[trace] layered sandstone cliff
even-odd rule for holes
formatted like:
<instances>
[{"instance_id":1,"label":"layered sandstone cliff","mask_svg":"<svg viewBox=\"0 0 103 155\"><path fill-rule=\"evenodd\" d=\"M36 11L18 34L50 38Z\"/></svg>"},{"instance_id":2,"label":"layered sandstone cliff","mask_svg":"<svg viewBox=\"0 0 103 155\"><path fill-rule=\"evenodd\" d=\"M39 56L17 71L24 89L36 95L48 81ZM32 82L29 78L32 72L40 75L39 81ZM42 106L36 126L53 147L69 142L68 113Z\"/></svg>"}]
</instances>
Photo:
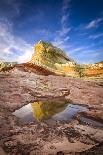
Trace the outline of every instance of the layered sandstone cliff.
<instances>
[{"instance_id":1,"label":"layered sandstone cliff","mask_svg":"<svg viewBox=\"0 0 103 155\"><path fill-rule=\"evenodd\" d=\"M94 77L99 78L103 77L103 63L102 61L98 63L94 64L89 64L85 65L78 64L72 59L67 56L64 51L61 50L61 49L54 46L50 43L46 42L44 42L40 40L34 47L34 52L31 59L30 63L32 63L47 69L50 71L54 72L55 74L68 76L73 77L83 77L81 78L86 77L84 78L90 77Z\"/></svg>"},{"instance_id":2,"label":"layered sandstone cliff","mask_svg":"<svg viewBox=\"0 0 103 155\"><path fill-rule=\"evenodd\" d=\"M76 62L72 59L67 56L61 49L54 46L51 43L40 41L35 45L34 50L34 52L32 56L32 58L30 62L31 63L36 64L43 67L49 69L47 70L51 70L58 74L66 75L76 77L74 76L79 76L77 71L75 70Z\"/></svg>"},{"instance_id":3,"label":"layered sandstone cliff","mask_svg":"<svg viewBox=\"0 0 103 155\"><path fill-rule=\"evenodd\" d=\"M60 75L79 78L92 79L99 79L103 80L103 61L93 64L78 64L72 59L67 56L63 50L54 46L50 43L48 42L44 42L40 40L34 47L34 52L32 56L31 61L23 64L16 64L15 62L9 63L11 62L0 62L0 71L7 71L11 69L18 68L16 69L22 70L28 72L35 72L36 74L47 75L51 75L49 74L56 75Z\"/></svg>"}]
</instances>

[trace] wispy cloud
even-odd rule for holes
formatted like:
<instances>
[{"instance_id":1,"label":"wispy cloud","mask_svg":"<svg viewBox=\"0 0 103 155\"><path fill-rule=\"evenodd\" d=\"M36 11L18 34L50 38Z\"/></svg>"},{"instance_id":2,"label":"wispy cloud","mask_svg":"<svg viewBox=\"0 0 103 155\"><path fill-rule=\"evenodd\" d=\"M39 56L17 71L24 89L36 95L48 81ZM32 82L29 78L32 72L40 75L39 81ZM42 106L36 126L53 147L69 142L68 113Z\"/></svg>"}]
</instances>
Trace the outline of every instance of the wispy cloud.
<instances>
[{"instance_id":1,"label":"wispy cloud","mask_svg":"<svg viewBox=\"0 0 103 155\"><path fill-rule=\"evenodd\" d=\"M61 20L61 24L64 25L64 24L67 20L69 16L69 14L66 14L62 16Z\"/></svg>"},{"instance_id":2,"label":"wispy cloud","mask_svg":"<svg viewBox=\"0 0 103 155\"><path fill-rule=\"evenodd\" d=\"M43 28L45 29L35 29L34 32L35 35L42 35L47 36L51 35L51 32L47 29Z\"/></svg>"},{"instance_id":3,"label":"wispy cloud","mask_svg":"<svg viewBox=\"0 0 103 155\"><path fill-rule=\"evenodd\" d=\"M100 34L91 35L90 34L89 39L96 39L103 36L103 33L98 33Z\"/></svg>"},{"instance_id":4,"label":"wispy cloud","mask_svg":"<svg viewBox=\"0 0 103 155\"><path fill-rule=\"evenodd\" d=\"M67 41L71 38L68 36L64 38L64 41Z\"/></svg>"},{"instance_id":5,"label":"wispy cloud","mask_svg":"<svg viewBox=\"0 0 103 155\"><path fill-rule=\"evenodd\" d=\"M69 7L69 5L67 4L69 4L71 0L63 0L62 11L65 12Z\"/></svg>"},{"instance_id":6,"label":"wispy cloud","mask_svg":"<svg viewBox=\"0 0 103 155\"><path fill-rule=\"evenodd\" d=\"M16 0L8 0L6 1L7 5L11 6L12 10L13 8L14 13L18 15L20 12L20 8L21 4L20 1Z\"/></svg>"},{"instance_id":7,"label":"wispy cloud","mask_svg":"<svg viewBox=\"0 0 103 155\"><path fill-rule=\"evenodd\" d=\"M2 59L6 61L11 61L24 62L30 60L32 52L32 46L22 39L22 38L14 36L12 32L12 24L10 23L6 20L4 22L4 20L2 21L1 19L0 24L0 33L1 31L0 36L0 59Z\"/></svg>"},{"instance_id":8,"label":"wispy cloud","mask_svg":"<svg viewBox=\"0 0 103 155\"><path fill-rule=\"evenodd\" d=\"M79 52L80 52L86 48L88 47L76 47L78 48L74 48L70 49L69 53L71 54L75 54Z\"/></svg>"},{"instance_id":9,"label":"wispy cloud","mask_svg":"<svg viewBox=\"0 0 103 155\"><path fill-rule=\"evenodd\" d=\"M53 39L53 44L56 46L62 47L63 44L70 39L69 35L68 34L71 29L68 25L67 22L68 24L67 20L68 21L69 14L68 10L70 5L70 0L63 0L61 11L62 12L61 21L60 19L61 29L57 31L56 32L56 36L54 40Z\"/></svg>"},{"instance_id":10,"label":"wispy cloud","mask_svg":"<svg viewBox=\"0 0 103 155\"><path fill-rule=\"evenodd\" d=\"M69 9L70 4L70 0L63 0L61 11L62 11L61 21L62 27L65 27L66 25L67 20L69 16L69 12L66 11Z\"/></svg>"},{"instance_id":11,"label":"wispy cloud","mask_svg":"<svg viewBox=\"0 0 103 155\"><path fill-rule=\"evenodd\" d=\"M88 49L85 48L81 50L80 48L80 51L78 47L78 51L75 51L79 53L75 55L74 54L73 52L73 57L76 61L77 60L78 63L87 64L95 63L99 61L97 60L102 60L103 58L102 54L103 50L97 50L86 48Z\"/></svg>"},{"instance_id":12,"label":"wispy cloud","mask_svg":"<svg viewBox=\"0 0 103 155\"><path fill-rule=\"evenodd\" d=\"M103 18L100 18L93 20L88 23L85 27L86 29L90 29L98 27L101 21L103 21Z\"/></svg>"}]
</instances>

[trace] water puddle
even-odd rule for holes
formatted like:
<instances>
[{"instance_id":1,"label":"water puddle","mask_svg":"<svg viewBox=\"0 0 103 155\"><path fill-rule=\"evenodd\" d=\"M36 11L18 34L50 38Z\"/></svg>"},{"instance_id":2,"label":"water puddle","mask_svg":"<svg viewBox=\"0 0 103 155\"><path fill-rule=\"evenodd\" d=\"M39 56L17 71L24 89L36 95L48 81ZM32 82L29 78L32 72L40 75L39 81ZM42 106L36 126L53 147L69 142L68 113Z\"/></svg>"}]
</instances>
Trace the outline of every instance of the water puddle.
<instances>
[{"instance_id":1,"label":"water puddle","mask_svg":"<svg viewBox=\"0 0 103 155\"><path fill-rule=\"evenodd\" d=\"M18 121L23 124L26 124L32 122L39 122L43 121L47 123L48 124L52 124L56 122L57 120L62 121L70 122L71 121L74 119L75 119L79 112L86 111L88 110L88 107L81 105L74 104L68 103L65 101L36 101L38 102L30 103L15 111L13 114L14 115L18 118ZM98 127L103 127L103 124L88 118L81 116L80 118L80 122L83 123Z\"/></svg>"},{"instance_id":2,"label":"water puddle","mask_svg":"<svg viewBox=\"0 0 103 155\"><path fill-rule=\"evenodd\" d=\"M15 115L18 119L19 117L19 121L27 123L30 122L35 121L56 120L66 121L71 120L76 116L78 112L87 110L87 108L82 106L68 103L65 101L55 101L57 102L50 101L52 102L46 101L39 101L41 102L28 103L30 104L26 105L19 109L14 112L13 115Z\"/></svg>"}]
</instances>

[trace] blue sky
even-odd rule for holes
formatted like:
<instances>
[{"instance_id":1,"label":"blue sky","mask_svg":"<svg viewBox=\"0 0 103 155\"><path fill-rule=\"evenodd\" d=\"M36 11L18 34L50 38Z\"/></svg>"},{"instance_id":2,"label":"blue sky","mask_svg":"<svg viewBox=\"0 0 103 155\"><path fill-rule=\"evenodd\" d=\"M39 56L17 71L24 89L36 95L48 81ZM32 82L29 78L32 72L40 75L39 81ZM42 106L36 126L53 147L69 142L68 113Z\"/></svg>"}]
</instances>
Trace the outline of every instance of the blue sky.
<instances>
[{"instance_id":1,"label":"blue sky","mask_svg":"<svg viewBox=\"0 0 103 155\"><path fill-rule=\"evenodd\" d=\"M0 60L9 61L13 61L24 62L29 61L33 52L33 47L39 40L48 41L52 42L55 46L59 47L65 51L69 57L73 58L76 62L83 63L94 63L103 60L103 0L0 0Z\"/></svg>"}]
</instances>

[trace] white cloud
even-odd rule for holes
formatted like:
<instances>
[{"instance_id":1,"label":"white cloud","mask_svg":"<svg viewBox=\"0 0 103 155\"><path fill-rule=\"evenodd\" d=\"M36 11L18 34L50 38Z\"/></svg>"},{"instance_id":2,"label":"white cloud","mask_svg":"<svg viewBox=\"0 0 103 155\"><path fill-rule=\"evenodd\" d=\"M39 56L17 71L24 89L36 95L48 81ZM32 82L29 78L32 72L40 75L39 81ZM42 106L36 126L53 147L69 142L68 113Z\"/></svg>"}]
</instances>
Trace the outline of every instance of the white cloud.
<instances>
[{"instance_id":1,"label":"white cloud","mask_svg":"<svg viewBox=\"0 0 103 155\"><path fill-rule=\"evenodd\" d=\"M88 47L78 47L76 48L71 49L69 53L72 54L74 54L76 52L80 52L86 48Z\"/></svg>"},{"instance_id":2,"label":"white cloud","mask_svg":"<svg viewBox=\"0 0 103 155\"><path fill-rule=\"evenodd\" d=\"M21 4L20 1L16 0L6 0L6 4L9 5L7 6L11 8L13 12L12 16L18 15L20 12L20 8Z\"/></svg>"},{"instance_id":3,"label":"white cloud","mask_svg":"<svg viewBox=\"0 0 103 155\"><path fill-rule=\"evenodd\" d=\"M67 10L68 10L69 6L70 0L63 0L62 6L61 10L62 14L60 22L61 24L61 29L57 31L56 32L56 36L54 40L52 42L55 46L59 46L60 48L64 47L65 42L67 42L70 38L68 34L71 29L68 25L67 26L69 14Z\"/></svg>"},{"instance_id":4,"label":"white cloud","mask_svg":"<svg viewBox=\"0 0 103 155\"><path fill-rule=\"evenodd\" d=\"M69 4L71 0L63 0L63 1L62 11L65 12L69 7L69 5L67 4Z\"/></svg>"},{"instance_id":5,"label":"white cloud","mask_svg":"<svg viewBox=\"0 0 103 155\"><path fill-rule=\"evenodd\" d=\"M86 25L85 28L88 29L94 28L98 27L100 22L103 21L103 18L100 18L93 20Z\"/></svg>"},{"instance_id":6,"label":"white cloud","mask_svg":"<svg viewBox=\"0 0 103 155\"><path fill-rule=\"evenodd\" d=\"M65 37L64 41L67 41L71 38L68 36L66 37Z\"/></svg>"},{"instance_id":7,"label":"white cloud","mask_svg":"<svg viewBox=\"0 0 103 155\"><path fill-rule=\"evenodd\" d=\"M59 32L59 36L62 37L66 37L68 33L68 32L72 29L68 27L63 27L61 31L57 31Z\"/></svg>"},{"instance_id":8,"label":"white cloud","mask_svg":"<svg viewBox=\"0 0 103 155\"><path fill-rule=\"evenodd\" d=\"M25 62L30 60L33 50L32 52L32 46L22 39L22 38L14 36L12 32L12 24L10 24L7 20L3 21L1 19L0 24L0 59L2 59L6 61L10 61Z\"/></svg>"},{"instance_id":9,"label":"white cloud","mask_svg":"<svg viewBox=\"0 0 103 155\"><path fill-rule=\"evenodd\" d=\"M67 20L69 16L69 14L66 14L62 16L61 19L61 23L64 24Z\"/></svg>"},{"instance_id":10,"label":"white cloud","mask_svg":"<svg viewBox=\"0 0 103 155\"><path fill-rule=\"evenodd\" d=\"M36 35L38 35L47 36L52 35L50 31L49 30L44 28L45 29L35 29L33 33Z\"/></svg>"},{"instance_id":11,"label":"white cloud","mask_svg":"<svg viewBox=\"0 0 103 155\"><path fill-rule=\"evenodd\" d=\"M103 36L103 33L100 33L95 35L91 35L90 34L89 39L96 39Z\"/></svg>"},{"instance_id":12,"label":"white cloud","mask_svg":"<svg viewBox=\"0 0 103 155\"><path fill-rule=\"evenodd\" d=\"M88 49L84 48L84 49L79 51L79 47L78 50L78 55L74 55L74 52L72 56L72 53L71 56L76 60L77 60L78 63L87 64L95 63L99 61L103 58L102 54L103 50L97 50L99 51L91 49L87 48Z\"/></svg>"}]
</instances>

